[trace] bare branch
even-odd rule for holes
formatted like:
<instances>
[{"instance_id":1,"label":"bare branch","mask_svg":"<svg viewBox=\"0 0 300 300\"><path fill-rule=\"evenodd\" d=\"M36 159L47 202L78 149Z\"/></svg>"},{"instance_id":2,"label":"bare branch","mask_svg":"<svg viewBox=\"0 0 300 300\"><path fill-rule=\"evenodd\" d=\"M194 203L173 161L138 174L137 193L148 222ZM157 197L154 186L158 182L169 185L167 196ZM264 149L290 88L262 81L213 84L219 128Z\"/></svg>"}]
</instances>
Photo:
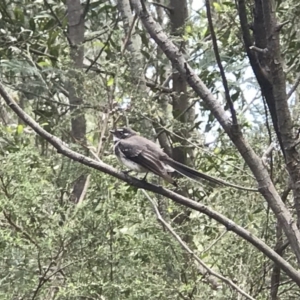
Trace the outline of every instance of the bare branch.
<instances>
[{"instance_id":1,"label":"bare branch","mask_svg":"<svg viewBox=\"0 0 300 300\"><path fill-rule=\"evenodd\" d=\"M121 55L123 55L127 46L128 43L131 39L131 35L137 19L138 18L137 14L135 14L133 19L131 23L127 34L121 50Z\"/></svg>"},{"instance_id":2,"label":"bare branch","mask_svg":"<svg viewBox=\"0 0 300 300\"><path fill-rule=\"evenodd\" d=\"M149 2L149 4L150 4L161 7L170 12L172 12L174 9L171 7L169 7L160 3L154 2Z\"/></svg>"},{"instance_id":3,"label":"bare branch","mask_svg":"<svg viewBox=\"0 0 300 300\"><path fill-rule=\"evenodd\" d=\"M218 238L213 241L214 242L210 244L207 248L202 251L202 253L208 252L208 250L212 248L216 243L217 245L217 242L221 240L228 232L227 230L223 232Z\"/></svg>"},{"instance_id":4,"label":"bare branch","mask_svg":"<svg viewBox=\"0 0 300 300\"><path fill-rule=\"evenodd\" d=\"M99 140L97 149L95 155L98 159L103 147L103 142L104 138L107 128L109 116L109 114L103 114L102 123L103 124ZM89 186L90 180L91 175L89 174L86 179L86 181L83 189L77 204L80 205L83 201L85 197Z\"/></svg>"},{"instance_id":5,"label":"bare branch","mask_svg":"<svg viewBox=\"0 0 300 300\"><path fill-rule=\"evenodd\" d=\"M241 131L234 128L222 106L195 72L189 65L184 56L163 31L160 25L156 23L150 14L143 10L138 0L132 0L133 7L139 16L145 28L182 76L202 99L228 135L238 150L253 173L259 185L259 191L267 201L275 215L280 222L291 244L292 249L296 255L298 261L300 264L300 233L296 223L291 214L282 201L268 173L261 160L244 138ZM300 180L299 187L300 189Z\"/></svg>"},{"instance_id":6,"label":"bare branch","mask_svg":"<svg viewBox=\"0 0 300 300\"><path fill-rule=\"evenodd\" d=\"M296 283L300 286L300 273L296 270L286 261L272 249L261 240L245 229L219 213L204 205L165 188L151 184L147 182L140 180L118 171L117 170L101 161L96 161L88 157L74 151L67 147L65 143L45 130L18 106L18 105L9 95L6 91L1 82L0 83L0 94L9 107L15 112L18 117L24 121L28 125L38 134L51 144L61 154L75 161L115 177L133 186L153 192L166 197L177 203L203 213L209 217L224 225L227 229L232 231L250 243L272 260Z\"/></svg>"},{"instance_id":7,"label":"bare branch","mask_svg":"<svg viewBox=\"0 0 300 300\"><path fill-rule=\"evenodd\" d=\"M277 24L275 29L276 31L280 31L283 27L285 25L289 23L291 21L288 20L286 21L285 21L281 23Z\"/></svg>"},{"instance_id":8,"label":"bare branch","mask_svg":"<svg viewBox=\"0 0 300 300\"><path fill-rule=\"evenodd\" d=\"M281 276L281 271L278 265L274 265L273 268L271 276L271 287L270 292L271 300L277 300L278 298L278 292ZM276 229L276 236L277 242L276 240L275 250L278 254L282 256L285 249L283 239L283 234L282 229L278 221L277 220ZM282 196L282 200L285 202L291 190L290 186L283 192Z\"/></svg>"},{"instance_id":9,"label":"bare branch","mask_svg":"<svg viewBox=\"0 0 300 300\"><path fill-rule=\"evenodd\" d=\"M90 0L87 0L86 5L85 3L84 10L82 18L83 17L84 20L89 10L90 2Z\"/></svg>"},{"instance_id":10,"label":"bare branch","mask_svg":"<svg viewBox=\"0 0 300 300\"><path fill-rule=\"evenodd\" d=\"M267 165L267 160L270 155L275 148L276 144L272 142L269 146L265 151L262 156L262 160L265 165Z\"/></svg>"},{"instance_id":11,"label":"bare branch","mask_svg":"<svg viewBox=\"0 0 300 300\"><path fill-rule=\"evenodd\" d=\"M230 95L228 84L224 69L221 60L217 43L216 35L214 29L211 13L210 2L211 1L207 0L205 2L209 27L211 35L214 52L215 56L220 72L222 80L225 93L226 100L229 107L231 113L232 119L234 125L238 125L237 117L235 111L233 102Z\"/></svg>"},{"instance_id":12,"label":"bare branch","mask_svg":"<svg viewBox=\"0 0 300 300\"><path fill-rule=\"evenodd\" d=\"M255 51L259 53L266 54L268 53L268 49L266 48L262 49L258 47L253 45L254 46L249 47L249 49Z\"/></svg>"},{"instance_id":13,"label":"bare branch","mask_svg":"<svg viewBox=\"0 0 300 300\"><path fill-rule=\"evenodd\" d=\"M300 83L300 74L299 74L294 84L290 90L287 95L286 100L288 100L296 90Z\"/></svg>"},{"instance_id":14,"label":"bare branch","mask_svg":"<svg viewBox=\"0 0 300 300\"><path fill-rule=\"evenodd\" d=\"M175 238L179 243L184 250L196 260L198 264L204 268L206 270L207 274L211 275L221 280L226 284L233 288L234 289L242 295L251 300L255 300L254 298L249 295L240 288L229 279L225 277L214 271L203 262L188 246L180 237L175 231L163 218L160 213L154 200L150 197L146 191L142 190L142 191L147 198L151 203L153 207L156 214L157 219ZM214 289L217 289L218 287L217 283L209 277L207 279L209 283L213 286ZM201 272L203 276L205 273Z\"/></svg>"}]
</instances>

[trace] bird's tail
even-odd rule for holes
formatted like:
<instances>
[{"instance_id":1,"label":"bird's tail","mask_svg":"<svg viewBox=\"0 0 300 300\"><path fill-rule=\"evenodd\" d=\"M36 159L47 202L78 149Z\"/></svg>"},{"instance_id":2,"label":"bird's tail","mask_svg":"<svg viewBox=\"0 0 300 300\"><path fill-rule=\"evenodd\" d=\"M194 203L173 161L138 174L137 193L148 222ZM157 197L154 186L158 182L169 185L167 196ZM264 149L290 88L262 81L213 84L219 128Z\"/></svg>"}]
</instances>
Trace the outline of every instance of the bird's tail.
<instances>
[{"instance_id":1,"label":"bird's tail","mask_svg":"<svg viewBox=\"0 0 300 300\"><path fill-rule=\"evenodd\" d=\"M166 158L168 159L164 159L164 163L170 166L174 169L179 173L194 180L199 182L204 179L214 184L233 187L235 188L249 191L253 191L257 192L259 190L255 189L249 188L233 184L227 182L213 177L203 173L195 170L170 158Z\"/></svg>"},{"instance_id":2,"label":"bird's tail","mask_svg":"<svg viewBox=\"0 0 300 300\"><path fill-rule=\"evenodd\" d=\"M172 159L168 159L165 161L164 162L173 168L179 173L196 181L200 181L202 179L206 180L215 184L222 185L224 185L225 184L221 181L215 178L205 174L197 171L191 168Z\"/></svg>"}]
</instances>

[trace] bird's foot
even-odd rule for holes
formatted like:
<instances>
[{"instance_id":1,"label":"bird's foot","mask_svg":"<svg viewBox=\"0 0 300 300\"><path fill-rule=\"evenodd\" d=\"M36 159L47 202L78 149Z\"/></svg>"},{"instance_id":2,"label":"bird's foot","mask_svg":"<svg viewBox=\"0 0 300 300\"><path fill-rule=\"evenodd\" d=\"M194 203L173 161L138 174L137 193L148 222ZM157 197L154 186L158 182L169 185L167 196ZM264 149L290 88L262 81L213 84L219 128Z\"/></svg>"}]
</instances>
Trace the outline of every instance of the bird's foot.
<instances>
[{"instance_id":1,"label":"bird's foot","mask_svg":"<svg viewBox=\"0 0 300 300\"><path fill-rule=\"evenodd\" d=\"M128 175L129 173L133 171L134 170L126 170L121 172L125 173L124 174Z\"/></svg>"}]
</instances>

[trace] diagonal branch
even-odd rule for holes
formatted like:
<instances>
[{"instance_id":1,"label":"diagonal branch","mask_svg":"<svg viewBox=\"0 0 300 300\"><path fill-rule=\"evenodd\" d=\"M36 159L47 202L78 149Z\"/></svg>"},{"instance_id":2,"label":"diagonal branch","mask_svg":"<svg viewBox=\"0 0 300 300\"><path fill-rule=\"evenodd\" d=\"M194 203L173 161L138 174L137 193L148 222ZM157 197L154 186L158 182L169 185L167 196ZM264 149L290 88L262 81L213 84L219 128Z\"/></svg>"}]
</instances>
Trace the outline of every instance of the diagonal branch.
<instances>
[{"instance_id":1,"label":"diagonal branch","mask_svg":"<svg viewBox=\"0 0 300 300\"><path fill-rule=\"evenodd\" d=\"M235 233L250 243L272 260L300 287L300 273L296 270L286 261L272 249L261 240L245 229L219 213L204 205L165 188L148 183L144 181L140 180L118 171L117 170L101 161L97 161L74 151L68 148L65 143L45 130L18 106L18 105L9 95L6 91L1 82L0 83L0 94L6 103L16 114L20 118L38 134L47 141L61 154L73 160L90 167L110 175L123 181L135 187L144 189L166 197L177 203L203 213L223 225L229 230Z\"/></svg>"},{"instance_id":2,"label":"diagonal branch","mask_svg":"<svg viewBox=\"0 0 300 300\"><path fill-rule=\"evenodd\" d=\"M288 100L296 90L300 83L300 74L299 74L294 84L291 88L287 95L286 100Z\"/></svg>"},{"instance_id":3,"label":"diagonal branch","mask_svg":"<svg viewBox=\"0 0 300 300\"><path fill-rule=\"evenodd\" d=\"M215 277L219 279L237 291L242 295L248 299L252 300L256 300L254 298L249 295L245 292L229 279L219 274L213 270L202 261L188 246L180 237L174 230L163 218L160 213L154 200L150 197L146 191L142 190L142 191L147 198L151 203L154 209L157 219L175 238L179 243L184 250L188 252L195 260L201 266L205 269L208 274ZM214 286L212 287L217 287L215 282L211 280L210 279L210 284Z\"/></svg>"},{"instance_id":4,"label":"diagonal branch","mask_svg":"<svg viewBox=\"0 0 300 300\"><path fill-rule=\"evenodd\" d=\"M291 214L285 206L274 186L268 173L261 160L244 138L241 132L232 125L224 109L207 87L190 66L179 50L163 31L160 25L156 23L150 14L142 6L138 0L132 0L133 7L138 14L145 28L182 76L202 99L228 135L238 150L253 173L258 183L260 192L266 200L277 218L280 222L295 254L300 264L300 233L296 223Z\"/></svg>"},{"instance_id":5,"label":"diagonal branch","mask_svg":"<svg viewBox=\"0 0 300 300\"><path fill-rule=\"evenodd\" d=\"M66 32L62 23L47 0L44 0L44 3L46 7L50 10L51 14L57 22L57 23L62 30L62 31L66 38L71 48L73 45L73 44L70 38L69 37L68 33Z\"/></svg>"},{"instance_id":6,"label":"diagonal branch","mask_svg":"<svg viewBox=\"0 0 300 300\"><path fill-rule=\"evenodd\" d=\"M19 232L33 244L39 249L40 249L40 247L36 241L21 227L14 222L11 217L9 213L5 210L3 210L3 214L6 219L11 226L18 232Z\"/></svg>"},{"instance_id":7,"label":"diagonal branch","mask_svg":"<svg viewBox=\"0 0 300 300\"><path fill-rule=\"evenodd\" d=\"M237 120L236 113L234 107L233 102L231 98L229 90L228 83L222 63L218 48L216 36L213 24L211 12L210 2L211 1L207 0L205 2L207 13L207 17L210 31L211 35L212 42L216 60L220 71L220 73L222 80L225 93L226 100L231 113L232 119L234 125L238 125Z\"/></svg>"},{"instance_id":8,"label":"diagonal branch","mask_svg":"<svg viewBox=\"0 0 300 300\"><path fill-rule=\"evenodd\" d=\"M297 221L298 228L300 224L300 154L297 148L297 141L296 143L293 128L293 122L287 99L286 88L286 76L283 67L284 63L281 51L280 33L277 29L278 24L277 22L274 5L274 1L270 0L261 1L262 5L264 19L262 20L266 29L268 39L267 42L267 47L269 51L269 57L268 64L270 71L270 75L272 86L279 131L284 147L286 166L292 182L293 197L298 220Z\"/></svg>"}]
</instances>

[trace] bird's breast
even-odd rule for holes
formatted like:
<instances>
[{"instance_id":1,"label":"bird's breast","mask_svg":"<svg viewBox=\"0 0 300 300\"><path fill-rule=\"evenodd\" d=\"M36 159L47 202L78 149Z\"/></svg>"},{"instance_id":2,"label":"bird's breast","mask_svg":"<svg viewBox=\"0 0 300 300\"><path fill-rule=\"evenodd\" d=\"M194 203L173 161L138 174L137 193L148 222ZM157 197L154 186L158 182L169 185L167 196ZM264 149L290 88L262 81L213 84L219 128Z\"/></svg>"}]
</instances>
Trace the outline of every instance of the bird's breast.
<instances>
[{"instance_id":1,"label":"bird's breast","mask_svg":"<svg viewBox=\"0 0 300 300\"><path fill-rule=\"evenodd\" d=\"M131 170L132 170L139 173L143 173L147 172L147 169L144 168L140 165L134 162L128 158L126 156L119 148L118 146L118 142L116 143L115 144L114 149L115 155L116 155L119 162L124 165Z\"/></svg>"}]
</instances>

